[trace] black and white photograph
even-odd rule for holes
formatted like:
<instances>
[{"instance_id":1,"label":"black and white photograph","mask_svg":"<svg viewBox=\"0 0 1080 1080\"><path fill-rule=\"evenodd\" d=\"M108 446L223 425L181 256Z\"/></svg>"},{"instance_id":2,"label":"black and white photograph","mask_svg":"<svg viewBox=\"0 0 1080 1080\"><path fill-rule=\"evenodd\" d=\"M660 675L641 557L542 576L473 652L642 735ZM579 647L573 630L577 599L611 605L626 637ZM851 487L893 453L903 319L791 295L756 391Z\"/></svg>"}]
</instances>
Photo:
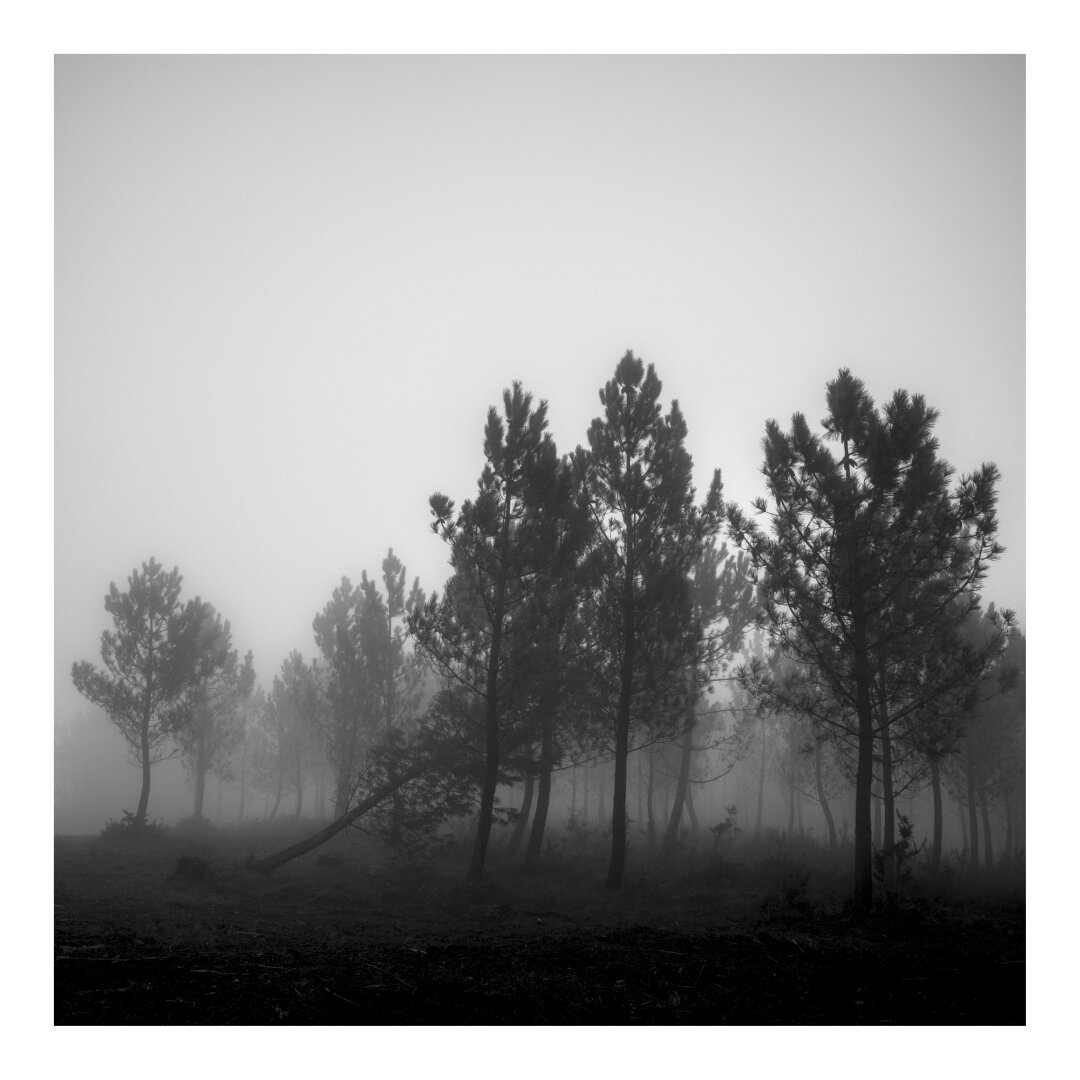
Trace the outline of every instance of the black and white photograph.
<instances>
[{"instance_id":1,"label":"black and white photograph","mask_svg":"<svg viewBox=\"0 0 1080 1080\"><path fill-rule=\"evenodd\" d=\"M1026 1025L1026 782L1026 55L1022 53L381 54L79 53L53 57L53 1022L56 1027L237 1026L1013 1027Z\"/></svg>"}]
</instances>

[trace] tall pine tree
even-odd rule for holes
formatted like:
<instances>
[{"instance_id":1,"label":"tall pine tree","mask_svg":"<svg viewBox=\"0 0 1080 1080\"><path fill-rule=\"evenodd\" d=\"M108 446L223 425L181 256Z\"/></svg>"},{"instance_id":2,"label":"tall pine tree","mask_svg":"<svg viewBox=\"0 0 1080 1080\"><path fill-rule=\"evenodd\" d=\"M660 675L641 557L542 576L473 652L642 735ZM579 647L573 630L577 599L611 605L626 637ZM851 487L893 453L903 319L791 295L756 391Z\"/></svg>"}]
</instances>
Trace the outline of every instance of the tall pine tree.
<instances>
[{"instance_id":1,"label":"tall pine tree","mask_svg":"<svg viewBox=\"0 0 1080 1080\"><path fill-rule=\"evenodd\" d=\"M938 415L921 396L898 391L880 413L862 382L844 368L827 386L823 437L812 433L803 414L794 414L790 433L771 420L766 424L764 474L772 503L760 498L754 506L771 524L767 531L732 505L727 509L730 534L751 556L773 643L806 668L805 683L836 706L820 718L846 726L857 746L855 817L855 905L863 913L871 908L873 884L871 803L876 738L884 729L882 719L889 666L905 663L941 626L957 599L973 591L1001 550L996 540L996 467L984 465L950 489L951 468L938 458L933 429ZM839 459L830 452L827 440L839 444Z\"/></svg>"},{"instance_id":2,"label":"tall pine tree","mask_svg":"<svg viewBox=\"0 0 1080 1080\"><path fill-rule=\"evenodd\" d=\"M588 433L587 471L596 531L591 564L596 616L591 645L599 707L608 718L614 738L614 786L612 810L612 849L606 885L617 889L623 878L627 843L627 759L635 713L666 694L685 670L689 640L685 631L693 616L689 575L707 540L719 530L721 509L719 472L715 473L706 504L700 509L695 508L691 457L685 446L687 428L676 401L665 416L660 401L662 385L653 368L627 351L599 396L605 414L593 421Z\"/></svg>"}]
</instances>

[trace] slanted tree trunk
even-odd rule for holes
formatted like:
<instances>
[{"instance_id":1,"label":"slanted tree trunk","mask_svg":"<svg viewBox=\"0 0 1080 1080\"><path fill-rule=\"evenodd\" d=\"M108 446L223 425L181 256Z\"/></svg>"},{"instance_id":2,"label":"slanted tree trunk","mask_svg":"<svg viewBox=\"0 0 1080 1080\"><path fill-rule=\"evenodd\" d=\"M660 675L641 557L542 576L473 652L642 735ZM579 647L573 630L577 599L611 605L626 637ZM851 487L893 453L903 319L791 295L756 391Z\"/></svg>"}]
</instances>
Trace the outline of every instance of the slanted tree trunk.
<instances>
[{"instance_id":1,"label":"slanted tree trunk","mask_svg":"<svg viewBox=\"0 0 1080 1080\"><path fill-rule=\"evenodd\" d=\"M443 761L442 757L419 762L398 775L394 781L383 785L330 824L310 837L277 853L252 864L252 868L263 873L268 873L286 863L319 847L356 820L388 798L396 791Z\"/></svg>"}]
</instances>

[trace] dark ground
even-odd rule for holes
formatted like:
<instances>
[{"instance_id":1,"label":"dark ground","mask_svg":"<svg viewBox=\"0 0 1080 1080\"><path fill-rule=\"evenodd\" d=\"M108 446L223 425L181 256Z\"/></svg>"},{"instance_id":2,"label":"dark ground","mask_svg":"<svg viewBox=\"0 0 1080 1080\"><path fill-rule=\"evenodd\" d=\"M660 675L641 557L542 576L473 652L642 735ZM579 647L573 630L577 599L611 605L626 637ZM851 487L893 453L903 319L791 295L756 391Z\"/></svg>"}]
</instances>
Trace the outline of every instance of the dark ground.
<instances>
[{"instance_id":1,"label":"dark ground","mask_svg":"<svg viewBox=\"0 0 1080 1080\"><path fill-rule=\"evenodd\" d=\"M268 1025L291 1024L1023 1024L1025 1020L1025 935L1023 899L930 898L913 889L895 911L880 910L865 924L845 914L841 891L807 876L788 855L751 865L730 852L660 880L631 870L620 894L603 891L603 863L562 860L535 879L497 865L483 886L467 888L455 862L432 867L379 865L378 853L346 841L331 852L324 848L263 877L244 867L246 853L273 851L294 839L250 830L196 839L169 834L156 840L57 838L55 846L55 1021L57 1025L157 1024Z\"/></svg>"}]
</instances>

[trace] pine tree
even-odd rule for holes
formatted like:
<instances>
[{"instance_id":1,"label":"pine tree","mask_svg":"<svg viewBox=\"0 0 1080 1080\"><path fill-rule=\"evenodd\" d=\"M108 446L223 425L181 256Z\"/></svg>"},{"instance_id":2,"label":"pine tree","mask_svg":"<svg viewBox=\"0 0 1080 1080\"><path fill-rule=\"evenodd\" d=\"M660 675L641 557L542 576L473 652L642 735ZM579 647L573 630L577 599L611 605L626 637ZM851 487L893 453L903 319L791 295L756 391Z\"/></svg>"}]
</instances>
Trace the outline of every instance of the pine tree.
<instances>
[{"instance_id":1,"label":"pine tree","mask_svg":"<svg viewBox=\"0 0 1080 1080\"><path fill-rule=\"evenodd\" d=\"M533 409L531 396L517 382L503 394L503 415L492 405L485 425L484 452L486 460L475 499L466 501L457 514L452 500L437 492L430 499L434 530L449 544L453 574L441 598L437 594L409 622L418 645L439 675L464 689L482 709L483 769L477 826L467 879L475 884L482 877L493 818L495 796L509 723L520 710L525 660L540 630L527 619L529 597L537 590L537 576L545 570L541 527L558 474L557 448L547 432L547 402Z\"/></svg>"},{"instance_id":2,"label":"pine tree","mask_svg":"<svg viewBox=\"0 0 1080 1080\"><path fill-rule=\"evenodd\" d=\"M805 685L815 691L795 702L798 709L845 729L857 745L855 820L855 905L868 912L872 901L871 791L874 779L875 736L885 730L889 666L902 665L948 620L950 605L973 590L1002 549L996 541L996 467L986 463L950 490L951 467L939 459L932 431L938 417L921 396L898 391L880 413L861 382L845 368L827 386L824 437L812 434L803 414L795 414L788 434L772 419L766 424L764 473L773 507L760 498L754 507L771 522L768 533L733 506L727 508L730 535L752 558L773 642L806 669ZM826 439L841 444L839 461L827 448ZM835 708L815 711L814 701L831 701Z\"/></svg>"},{"instance_id":3,"label":"pine tree","mask_svg":"<svg viewBox=\"0 0 1080 1080\"><path fill-rule=\"evenodd\" d=\"M627 763L632 725L649 702L670 701L672 684L685 669L687 646L685 629L691 619L690 572L706 541L719 529L721 508L719 472L715 473L707 501L700 511L693 505L692 459L685 447L686 425L676 401L665 417L660 403L661 383L653 368L627 352L599 396L605 414L593 421L588 433L587 471L597 534L591 562L596 617L591 645L599 707L609 720L614 737L614 785L612 811L612 849L606 885L616 889L622 882L627 846Z\"/></svg>"},{"instance_id":4,"label":"pine tree","mask_svg":"<svg viewBox=\"0 0 1080 1080\"><path fill-rule=\"evenodd\" d=\"M113 621L113 630L104 631L100 642L104 671L85 661L74 663L71 676L78 691L105 711L126 740L134 763L142 769L142 783L139 801L133 820L139 827L146 823L152 766L176 753L169 724L169 713L187 687L193 674L191 641L201 622L202 605L197 599L182 607L180 600L182 577L176 567L169 574L152 558L128 577L128 590L122 593L113 582L104 604Z\"/></svg>"},{"instance_id":5,"label":"pine tree","mask_svg":"<svg viewBox=\"0 0 1080 1080\"><path fill-rule=\"evenodd\" d=\"M192 679L188 688L169 714L168 727L194 785L195 797L193 816L198 822L202 817L207 774L222 767L241 739L241 720L240 703L250 687L244 683L255 678L249 652L246 666L240 667L236 650L231 646L231 628L209 604L203 604L197 632L191 644Z\"/></svg>"}]
</instances>

